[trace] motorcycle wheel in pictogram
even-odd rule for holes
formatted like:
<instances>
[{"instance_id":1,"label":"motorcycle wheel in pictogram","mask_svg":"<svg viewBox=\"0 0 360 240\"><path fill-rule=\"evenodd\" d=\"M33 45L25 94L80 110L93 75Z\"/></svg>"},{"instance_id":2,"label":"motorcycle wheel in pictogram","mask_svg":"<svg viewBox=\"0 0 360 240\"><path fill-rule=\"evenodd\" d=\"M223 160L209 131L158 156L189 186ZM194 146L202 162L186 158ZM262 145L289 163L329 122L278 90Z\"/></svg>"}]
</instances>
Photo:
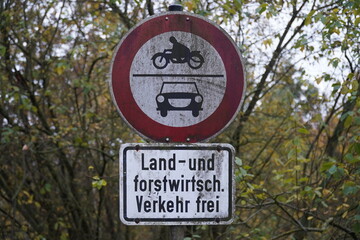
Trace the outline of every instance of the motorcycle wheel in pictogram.
<instances>
[{"instance_id":1,"label":"motorcycle wheel in pictogram","mask_svg":"<svg viewBox=\"0 0 360 240\"><path fill-rule=\"evenodd\" d=\"M188 62L188 65L193 69L198 69L202 67L200 66L202 66L204 62L204 58L200 55L199 51L193 51L195 52L191 52L190 58Z\"/></svg>"}]
</instances>

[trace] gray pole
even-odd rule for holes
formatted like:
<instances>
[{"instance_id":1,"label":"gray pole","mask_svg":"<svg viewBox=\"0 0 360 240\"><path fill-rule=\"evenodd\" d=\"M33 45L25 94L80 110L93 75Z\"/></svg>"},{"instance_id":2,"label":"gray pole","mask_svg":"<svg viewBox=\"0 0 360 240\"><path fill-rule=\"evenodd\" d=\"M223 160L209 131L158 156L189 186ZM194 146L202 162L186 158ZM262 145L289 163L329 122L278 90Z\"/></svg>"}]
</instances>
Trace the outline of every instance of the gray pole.
<instances>
[{"instance_id":1,"label":"gray pole","mask_svg":"<svg viewBox=\"0 0 360 240\"><path fill-rule=\"evenodd\" d=\"M185 236L185 226L170 226L170 240L183 240ZM183 10L183 6L182 5L177 3L174 3L170 5L168 9L170 11L181 11Z\"/></svg>"},{"instance_id":2,"label":"gray pole","mask_svg":"<svg viewBox=\"0 0 360 240\"><path fill-rule=\"evenodd\" d=\"M185 237L185 226L170 226L170 240L183 240Z\"/></svg>"},{"instance_id":3,"label":"gray pole","mask_svg":"<svg viewBox=\"0 0 360 240\"><path fill-rule=\"evenodd\" d=\"M183 11L183 7L182 5L177 3L174 3L170 5L168 9L170 11Z\"/></svg>"}]
</instances>

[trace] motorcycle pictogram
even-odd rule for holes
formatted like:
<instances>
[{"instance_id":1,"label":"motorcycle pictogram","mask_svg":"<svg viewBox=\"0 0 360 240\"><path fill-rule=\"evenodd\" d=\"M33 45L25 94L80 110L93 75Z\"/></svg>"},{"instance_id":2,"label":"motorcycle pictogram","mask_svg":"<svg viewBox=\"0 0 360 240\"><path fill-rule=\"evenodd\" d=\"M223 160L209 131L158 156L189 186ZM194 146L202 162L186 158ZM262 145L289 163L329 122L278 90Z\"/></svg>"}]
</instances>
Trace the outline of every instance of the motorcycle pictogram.
<instances>
[{"instance_id":1,"label":"motorcycle pictogram","mask_svg":"<svg viewBox=\"0 0 360 240\"><path fill-rule=\"evenodd\" d=\"M178 42L174 36L170 37L170 41L173 45L173 49L166 49L162 52L157 53L152 57L153 65L158 69L162 69L166 68L169 63L187 63L191 69L198 69L202 66L204 62L204 58L203 57L200 53L200 51L190 51L190 49L184 45Z\"/></svg>"}]
</instances>

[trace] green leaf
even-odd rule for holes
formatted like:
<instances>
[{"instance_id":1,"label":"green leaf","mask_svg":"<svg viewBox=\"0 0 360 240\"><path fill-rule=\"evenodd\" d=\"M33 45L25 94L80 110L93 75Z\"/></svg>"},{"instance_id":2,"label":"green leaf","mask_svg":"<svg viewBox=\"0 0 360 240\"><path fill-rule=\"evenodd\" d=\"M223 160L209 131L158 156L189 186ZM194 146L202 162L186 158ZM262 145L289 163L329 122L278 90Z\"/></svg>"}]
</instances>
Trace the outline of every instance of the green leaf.
<instances>
[{"instance_id":1,"label":"green leaf","mask_svg":"<svg viewBox=\"0 0 360 240\"><path fill-rule=\"evenodd\" d=\"M355 185L354 186L352 182L351 184L345 184L343 191L343 192L345 195L349 195L356 194L360 188L359 186Z\"/></svg>"},{"instance_id":2,"label":"green leaf","mask_svg":"<svg viewBox=\"0 0 360 240\"><path fill-rule=\"evenodd\" d=\"M266 3L264 3L260 5L256 10L257 13L261 14L265 11L266 11L268 4Z\"/></svg>"},{"instance_id":3,"label":"green leaf","mask_svg":"<svg viewBox=\"0 0 360 240\"><path fill-rule=\"evenodd\" d=\"M300 182L307 182L308 181L308 177L302 177L304 178L300 178L299 181Z\"/></svg>"},{"instance_id":4,"label":"green leaf","mask_svg":"<svg viewBox=\"0 0 360 240\"><path fill-rule=\"evenodd\" d=\"M341 116L340 120L342 121L348 117L349 116L353 116L354 112L353 111L349 111L345 113Z\"/></svg>"},{"instance_id":5,"label":"green leaf","mask_svg":"<svg viewBox=\"0 0 360 240\"><path fill-rule=\"evenodd\" d=\"M239 157L235 157L235 163L240 166L242 166L242 161Z\"/></svg>"},{"instance_id":6,"label":"green leaf","mask_svg":"<svg viewBox=\"0 0 360 240\"><path fill-rule=\"evenodd\" d=\"M299 128L301 129L297 129L298 132L304 134L309 134L310 133L307 129L303 128Z\"/></svg>"},{"instance_id":7,"label":"green leaf","mask_svg":"<svg viewBox=\"0 0 360 240\"><path fill-rule=\"evenodd\" d=\"M338 58L334 58L330 60L332 61L329 62L329 66L331 64L335 69L338 65L340 61L340 59Z\"/></svg>"},{"instance_id":8,"label":"green leaf","mask_svg":"<svg viewBox=\"0 0 360 240\"><path fill-rule=\"evenodd\" d=\"M345 172L344 168L340 167L338 167L337 170L336 174L334 176L337 178L342 178L340 177L344 176Z\"/></svg>"},{"instance_id":9,"label":"green leaf","mask_svg":"<svg viewBox=\"0 0 360 240\"><path fill-rule=\"evenodd\" d=\"M228 5L230 4L224 4L222 7L231 14L236 14L236 10L232 7Z\"/></svg>"},{"instance_id":10,"label":"green leaf","mask_svg":"<svg viewBox=\"0 0 360 240\"><path fill-rule=\"evenodd\" d=\"M44 185L44 189L48 192L52 191L51 190L51 184L47 183Z\"/></svg>"},{"instance_id":11,"label":"green leaf","mask_svg":"<svg viewBox=\"0 0 360 240\"><path fill-rule=\"evenodd\" d=\"M354 120L354 124L358 126L360 126L360 117L355 117Z\"/></svg>"},{"instance_id":12,"label":"green leaf","mask_svg":"<svg viewBox=\"0 0 360 240\"><path fill-rule=\"evenodd\" d=\"M351 153L347 153L345 156L345 159L347 162L352 164L360 162L360 156L355 156Z\"/></svg>"},{"instance_id":13,"label":"green leaf","mask_svg":"<svg viewBox=\"0 0 360 240\"><path fill-rule=\"evenodd\" d=\"M327 203L325 201L321 201L321 204L326 208L328 208L329 207Z\"/></svg>"},{"instance_id":14,"label":"green leaf","mask_svg":"<svg viewBox=\"0 0 360 240\"><path fill-rule=\"evenodd\" d=\"M333 165L328 171L329 174L332 175L337 172L337 168L338 169L336 165Z\"/></svg>"},{"instance_id":15,"label":"green leaf","mask_svg":"<svg viewBox=\"0 0 360 240\"><path fill-rule=\"evenodd\" d=\"M290 159L296 154L296 150L294 149L292 149L288 152L287 157L289 159Z\"/></svg>"},{"instance_id":16,"label":"green leaf","mask_svg":"<svg viewBox=\"0 0 360 240\"><path fill-rule=\"evenodd\" d=\"M293 140L293 144L296 146L300 146L300 138L299 137L295 137Z\"/></svg>"},{"instance_id":17,"label":"green leaf","mask_svg":"<svg viewBox=\"0 0 360 240\"><path fill-rule=\"evenodd\" d=\"M6 52L6 48L2 45L0 45L0 56L4 56Z\"/></svg>"},{"instance_id":18,"label":"green leaf","mask_svg":"<svg viewBox=\"0 0 360 240\"><path fill-rule=\"evenodd\" d=\"M314 191L317 196L320 197L322 196L321 192L318 190L316 190Z\"/></svg>"},{"instance_id":19,"label":"green leaf","mask_svg":"<svg viewBox=\"0 0 360 240\"><path fill-rule=\"evenodd\" d=\"M341 86L341 83L339 82L332 84L333 89L333 93L337 92L338 88L339 90Z\"/></svg>"},{"instance_id":20,"label":"green leaf","mask_svg":"<svg viewBox=\"0 0 360 240\"><path fill-rule=\"evenodd\" d=\"M241 177L243 177L247 175L247 171L245 169L241 168L240 169Z\"/></svg>"},{"instance_id":21,"label":"green leaf","mask_svg":"<svg viewBox=\"0 0 360 240\"><path fill-rule=\"evenodd\" d=\"M354 232L359 234L360 232L360 222L358 221L357 221L353 224L352 229Z\"/></svg>"},{"instance_id":22,"label":"green leaf","mask_svg":"<svg viewBox=\"0 0 360 240\"><path fill-rule=\"evenodd\" d=\"M353 143L350 147L351 152L358 154L360 154L360 143L354 142L356 143Z\"/></svg>"},{"instance_id":23,"label":"green leaf","mask_svg":"<svg viewBox=\"0 0 360 240\"><path fill-rule=\"evenodd\" d=\"M242 1L240 0L235 0L234 2L235 6L237 9L241 9L242 3Z\"/></svg>"}]
</instances>

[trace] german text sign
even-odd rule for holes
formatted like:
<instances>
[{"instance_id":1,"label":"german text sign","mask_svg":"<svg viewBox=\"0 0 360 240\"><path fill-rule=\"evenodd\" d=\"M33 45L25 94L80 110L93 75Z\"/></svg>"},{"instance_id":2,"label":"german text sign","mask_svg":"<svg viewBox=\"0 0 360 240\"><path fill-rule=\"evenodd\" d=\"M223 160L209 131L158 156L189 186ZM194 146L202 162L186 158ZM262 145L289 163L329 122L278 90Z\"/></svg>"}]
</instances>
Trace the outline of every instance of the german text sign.
<instances>
[{"instance_id":1,"label":"german text sign","mask_svg":"<svg viewBox=\"0 0 360 240\"><path fill-rule=\"evenodd\" d=\"M123 223L131 225L146 225L155 224L171 225L222 224L231 224L234 208L234 183L233 176L234 148L228 144L202 144L180 145L146 144L122 144L120 151L120 217Z\"/></svg>"}]
</instances>

